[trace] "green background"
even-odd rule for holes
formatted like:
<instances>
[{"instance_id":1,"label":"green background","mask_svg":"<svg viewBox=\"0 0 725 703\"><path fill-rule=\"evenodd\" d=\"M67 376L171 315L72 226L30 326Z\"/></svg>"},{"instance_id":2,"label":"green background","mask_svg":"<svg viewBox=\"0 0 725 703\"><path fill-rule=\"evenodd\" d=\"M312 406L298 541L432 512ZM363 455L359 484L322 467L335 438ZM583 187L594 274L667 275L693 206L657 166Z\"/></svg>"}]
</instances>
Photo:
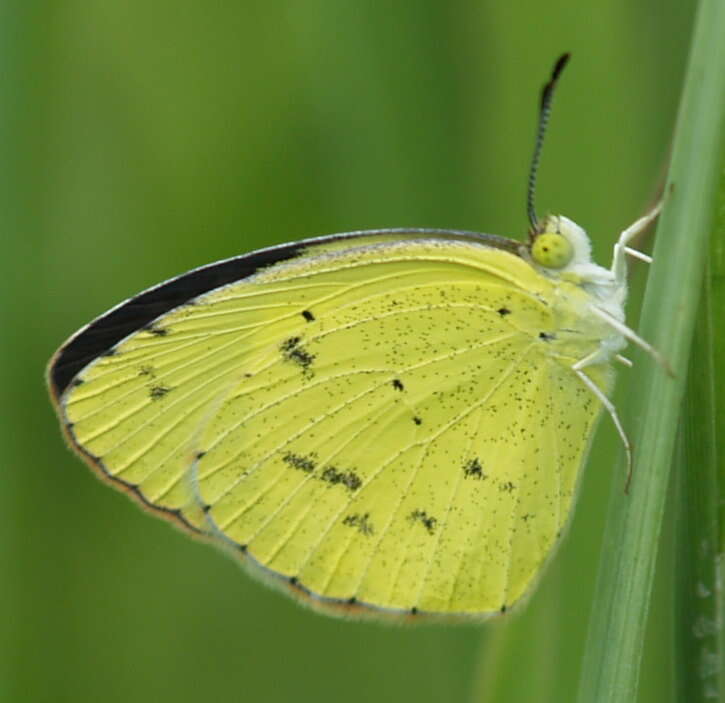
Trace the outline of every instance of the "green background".
<instances>
[{"instance_id":1,"label":"green background","mask_svg":"<svg viewBox=\"0 0 725 703\"><path fill-rule=\"evenodd\" d=\"M664 174L695 4L681 0L511 2L330 0L210 2L128 0L32 2L15 0L0 8L2 275L0 279L2 423L0 481L0 701L417 701L566 701L575 691L609 490L624 491L615 433L605 419L595 441L571 534L525 610L484 626L395 627L333 620L314 614L253 580L224 555L155 519L101 483L65 448L44 387L44 364L69 334L125 297L190 268L262 246L345 230L398 226L465 228L523 238L526 232L525 189L539 91L556 57L566 49L574 54L559 91L540 173L539 210L565 213L590 230L597 260L607 263L616 234L652 203ZM670 543L665 533L644 661L641 701L669 701L670 599ZM637 369L620 374L617 396L621 404L636 389ZM634 265L634 311L645 268Z\"/></svg>"}]
</instances>

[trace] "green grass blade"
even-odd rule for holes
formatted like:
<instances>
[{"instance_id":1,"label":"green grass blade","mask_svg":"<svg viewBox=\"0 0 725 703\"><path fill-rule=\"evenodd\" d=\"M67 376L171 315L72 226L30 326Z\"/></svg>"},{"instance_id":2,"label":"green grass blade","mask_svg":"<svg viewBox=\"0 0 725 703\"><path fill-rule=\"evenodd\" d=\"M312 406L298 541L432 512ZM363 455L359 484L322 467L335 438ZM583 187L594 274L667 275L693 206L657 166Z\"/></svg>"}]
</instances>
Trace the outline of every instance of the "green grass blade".
<instances>
[{"instance_id":1,"label":"green grass blade","mask_svg":"<svg viewBox=\"0 0 725 703\"><path fill-rule=\"evenodd\" d=\"M717 216L711 246L710 273L710 288L712 319L713 396L714 402L714 432L718 441L714 457L716 464L716 478L718 486L717 503L717 551L715 567L715 584L714 595L716 602L715 621L718 629L716 642L719 671L718 681L720 701L725 700L725 588L723 582L725 578L725 439L725 398L725 320L722 315L725 310L725 158L724 156L721 171Z\"/></svg>"},{"instance_id":2,"label":"green grass blade","mask_svg":"<svg viewBox=\"0 0 725 703\"><path fill-rule=\"evenodd\" d=\"M691 339L698 308L717 184L725 99L725 5L719 0L704 0L699 9L676 132L664 211L659 225L652 269L644 304L640 332L670 361L676 377L670 377L642 354L635 354L638 386L625 420L632 433L636 453L634 477L628 498L616 485L610 504L604 549L579 688L579 703L635 701L643 643L680 406L683 397Z\"/></svg>"},{"instance_id":3,"label":"green grass blade","mask_svg":"<svg viewBox=\"0 0 725 703\"><path fill-rule=\"evenodd\" d=\"M717 470L717 433L715 423L716 398L714 381L713 338L712 295L708 279L706 279L690 360L690 367L683 409L678 450L673 468L678 482L677 556L675 567L676 601L675 654L675 671L678 700L699 703L722 700L718 668L721 656L718 625L717 570L719 547L718 505L719 501L719 482Z\"/></svg>"}]
</instances>

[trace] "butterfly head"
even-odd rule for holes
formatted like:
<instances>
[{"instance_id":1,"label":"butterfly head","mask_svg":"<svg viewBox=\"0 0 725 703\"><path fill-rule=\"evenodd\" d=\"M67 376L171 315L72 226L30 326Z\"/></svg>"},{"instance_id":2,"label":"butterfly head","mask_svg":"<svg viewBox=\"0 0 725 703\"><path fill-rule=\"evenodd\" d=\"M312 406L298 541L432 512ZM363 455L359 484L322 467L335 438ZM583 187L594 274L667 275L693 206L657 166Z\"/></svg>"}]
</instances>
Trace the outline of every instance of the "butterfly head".
<instances>
[{"instance_id":1,"label":"butterfly head","mask_svg":"<svg viewBox=\"0 0 725 703\"><path fill-rule=\"evenodd\" d=\"M555 273L574 270L577 268L591 263L591 247L589 239L585 231L574 222L563 216L549 215L538 224L536 230L532 233L529 249L530 255L534 264L548 272Z\"/></svg>"}]
</instances>

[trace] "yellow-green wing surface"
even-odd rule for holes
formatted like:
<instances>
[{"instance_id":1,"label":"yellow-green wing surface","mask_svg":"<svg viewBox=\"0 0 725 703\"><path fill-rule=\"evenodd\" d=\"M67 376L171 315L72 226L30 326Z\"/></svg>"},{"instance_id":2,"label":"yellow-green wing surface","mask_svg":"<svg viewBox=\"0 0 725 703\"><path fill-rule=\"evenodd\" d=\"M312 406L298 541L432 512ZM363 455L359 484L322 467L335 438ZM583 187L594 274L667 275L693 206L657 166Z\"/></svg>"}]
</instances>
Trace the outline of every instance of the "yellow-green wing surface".
<instances>
[{"instance_id":1,"label":"yellow-green wing surface","mask_svg":"<svg viewBox=\"0 0 725 703\"><path fill-rule=\"evenodd\" d=\"M600 403L569 367L597 348L598 340L577 322L575 301L584 294L573 285L569 303L560 283L543 276L517 254L517 244L505 239L448 232L384 231L309 241L223 262L174 279L119 306L71 339L52 361L48 377L70 442L102 475L182 525L236 549L246 562L323 608L354 612L482 616L508 609L528 591L565 528ZM609 368L603 365L587 367L588 376L606 392Z\"/></svg>"}]
</instances>

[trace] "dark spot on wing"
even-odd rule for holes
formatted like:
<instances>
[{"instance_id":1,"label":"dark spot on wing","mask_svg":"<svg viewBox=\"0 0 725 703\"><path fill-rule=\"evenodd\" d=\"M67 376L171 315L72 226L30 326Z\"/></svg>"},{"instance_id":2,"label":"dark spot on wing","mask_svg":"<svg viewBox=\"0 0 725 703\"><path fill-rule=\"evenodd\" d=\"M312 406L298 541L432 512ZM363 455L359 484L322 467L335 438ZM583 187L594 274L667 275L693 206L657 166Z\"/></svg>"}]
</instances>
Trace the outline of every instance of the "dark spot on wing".
<instances>
[{"instance_id":1,"label":"dark spot on wing","mask_svg":"<svg viewBox=\"0 0 725 703\"><path fill-rule=\"evenodd\" d=\"M171 389L168 387L161 385L157 385L150 388L149 393L149 397L153 400L158 400L164 397Z\"/></svg>"},{"instance_id":2,"label":"dark spot on wing","mask_svg":"<svg viewBox=\"0 0 725 703\"><path fill-rule=\"evenodd\" d=\"M289 581L290 585L296 586L298 584L298 580L297 577L293 576L291 577L289 577Z\"/></svg>"},{"instance_id":3,"label":"dark spot on wing","mask_svg":"<svg viewBox=\"0 0 725 703\"><path fill-rule=\"evenodd\" d=\"M410 610L410 615L414 616L418 615L418 608L414 606Z\"/></svg>"},{"instance_id":4,"label":"dark spot on wing","mask_svg":"<svg viewBox=\"0 0 725 703\"><path fill-rule=\"evenodd\" d=\"M355 491L362 485L362 481L358 475L353 470L345 471L341 471L332 465L325 468L320 476L320 479L334 485L341 484L351 491Z\"/></svg>"},{"instance_id":5,"label":"dark spot on wing","mask_svg":"<svg viewBox=\"0 0 725 703\"><path fill-rule=\"evenodd\" d=\"M315 320L315 318L312 312L308 310L303 310L302 313L301 313L303 317L307 322L311 322Z\"/></svg>"},{"instance_id":6,"label":"dark spot on wing","mask_svg":"<svg viewBox=\"0 0 725 703\"><path fill-rule=\"evenodd\" d=\"M168 328L160 327L153 324L149 324L144 329L148 332L156 336L162 337L168 335L169 331Z\"/></svg>"},{"instance_id":7,"label":"dark spot on wing","mask_svg":"<svg viewBox=\"0 0 725 703\"><path fill-rule=\"evenodd\" d=\"M75 378L72 383L73 388L74 387L77 387L83 385L84 381L83 379L79 378Z\"/></svg>"},{"instance_id":8,"label":"dark spot on wing","mask_svg":"<svg viewBox=\"0 0 725 703\"><path fill-rule=\"evenodd\" d=\"M500 613L503 614L505 614L507 610L507 605L505 604L503 604L500 609Z\"/></svg>"},{"instance_id":9,"label":"dark spot on wing","mask_svg":"<svg viewBox=\"0 0 725 703\"><path fill-rule=\"evenodd\" d=\"M280 345L280 350L284 352L288 352L294 350L301 340L301 338L297 336L285 339Z\"/></svg>"},{"instance_id":10,"label":"dark spot on wing","mask_svg":"<svg viewBox=\"0 0 725 703\"><path fill-rule=\"evenodd\" d=\"M404 390L404 386L402 382L398 379L394 379L392 382L393 387L397 390L401 391Z\"/></svg>"},{"instance_id":11,"label":"dark spot on wing","mask_svg":"<svg viewBox=\"0 0 725 703\"><path fill-rule=\"evenodd\" d=\"M556 338L554 334L550 334L545 332L540 332L538 337L544 341L552 341Z\"/></svg>"},{"instance_id":12,"label":"dark spot on wing","mask_svg":"<svg viewBox=\"0 0 725 703\"><path fill-rule=\"evenodd\" d=\"M515 486L512 482L508 481L500 485L499 488L502 492L506 492L511 493L515 490Z\"/></svg>"},{"instance_id":13,"label":"dark spot on wing","mask_svg":"<svg viewBox=\"0 0 725 703\"><path fill-rule=\"evenodd\" d=\"M246 554L247 550L247 545L245 544L243 545L238 545L238 550L244 554Z\"/></svg>"},{"instance_id":14,"label":"dark spot on wing","mask_svg":"<svg viewBox=\"0 0 725 703\"><path fill-rule=\"evenodd\" d=\"M204 504L202 507L202 512L206 514L211 510L212 506L211 504Z\"/></svg>"},{"instance_id":15,"label":"dark spot on wing","mask_svg":"<svg viewBox=\"0 0 725 703\"><path fill-rule=\"evenodd\" d=\"M281 342L280 349L284 359L295 363L301 367L304 372L310 372L310 367L315 359L315 355L311 354L302 347L300 337L291 337Z\"/></svg>"},{"instance_id":16,"label":"dark spot on wing","mask_svg":"<svg viewBox=\"0 0 725 703\"><path fill-rule=\"evenodd\" d=\"M101 463L101 457L85 450L83 454L87 456L97 464ZM133 484L128 484L131 485Z\"/></svg>"},{"instance_id":17,"label":"dark spot on wing","mask_svg":"<svg viewBox=\"0 0 725 703\"><path fill-rule=\"evenodd\" d=\"M370 520L370 513L359 514L361 513L356 513L347 516L342 520L343 525L356 528L360 533L366 536L371 536L374 532L374 528Z\"/></svg>"},{"instance_id":18,"label":"dark spot on wing","mask_svg":"<svg viewBox=\"0 0 725 703\"><path fill-rule=\"evenodd\" d=\"M501 317L511 314L511 310L505 307L502 307L497 310L497 312Z\"/></svg>"},{"instance_id":19,"label":"dark spot on wing","mask_svg":"<svg viewBox=\"0 0 725 703\"><path fill-rule=\"evenodd\" d=\"M199 460L203 458L206 454L206 451L197 451L194 456L195 460Z\"/></svg>"},{"instance_id":20,"label":"dark spot on wing","mask_svg":"<svg viewBox=\"0 0 725 703\"><path fill-rule=\"evenodd\" d=\"M422 420L420 417L416 416L413 417L413 421L416 425L420 425L422 424Z\"/></svg>"},{"instance_id":21,"label":"dark spot on wing","mask_svg":"<svg viewBox=\"0 0 725 703\"><path fill-rule=\"evenodd\" d=\"M533 518L534 516L533 514L527 513L523 515L522 514L521 518L524 522L528 522L528 520Z\"/></svg>"},{"instance_id":22,"label":"dark spot on wing","mask_svg":"<svg viewBox=\"0 0 725 703\"><path fill-rule=\"evenodd\" d=\"M317 465L316 460L317 456L313 453L306 456L292 453L293 452L287 452L282 458L284 462L293 468L300 470L306 473L310 473L314 471Z\"/></svg>"},{"instance_id":23,"label":"dark spot on wing","mask_svg":"<svg viewBox=\"0 0 725 703\"><path fill-rule=\"evenodd\" d=\"M434 516L429 516L426 511L416 509L409 514L409 520L416 522L420 522L425 528L428 533L432 535L437 524L437 520Z\"/></svg>"},{"instance_id":24,"label":"dark spot on wing","mask_svg":"<svg viewBox=\"0 0 725 703\"><path fill-rule=\"evenodd\" d=\"M139 368L138 376L150 376L152 377L155 376L155 370L153 366L148 365L144 365Z\"/></svg>"},{"instance_id":25,"label":"dark spot on wing","mask_svg":"<svg viewBox=\"0 0 725 703\"><path fill-rule=\"evenodd\" d=\"M482 480L488 477L483 471L482 465L477 457L475 457L465 463L463 469L465 478L470 478Z\"/></svg>"}]
</instances>

